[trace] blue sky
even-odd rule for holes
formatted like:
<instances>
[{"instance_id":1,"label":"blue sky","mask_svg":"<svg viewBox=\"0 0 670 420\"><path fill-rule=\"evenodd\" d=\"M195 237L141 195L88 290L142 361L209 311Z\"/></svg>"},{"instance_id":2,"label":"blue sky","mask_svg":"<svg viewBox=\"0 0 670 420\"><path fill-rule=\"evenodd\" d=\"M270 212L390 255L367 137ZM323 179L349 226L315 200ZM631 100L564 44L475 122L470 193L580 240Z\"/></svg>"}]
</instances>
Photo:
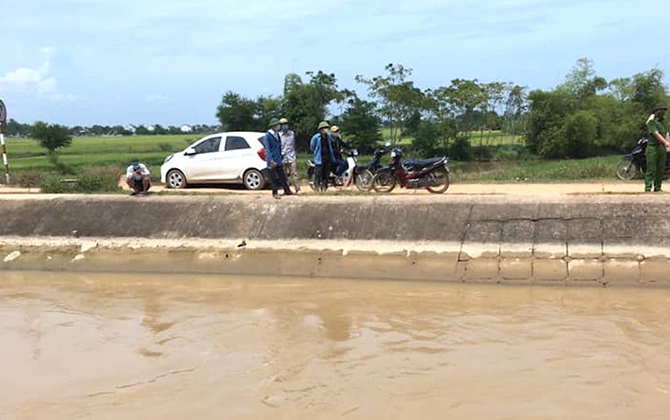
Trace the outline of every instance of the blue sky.
<instances>
[{"instance_id":1,"label":"blue sky","mask_svg":"<svg viewBox=\"0 0 670 420\"><path fill-rule=\"evenodd\" d=\"M22 0L5 0L0 7L0 96L7 104L9 116L24 122L40 120L65 124L150 124L215 123L215 109L224 91L232 90L248 96L281 94L284 75L322 69L336 74L342 87L364 89L353 81L356 74L379 75L387 63L399 63L414 70L413 80L423 89L444 86L453 78L476 78L482 81L510 81L533 88L548 88L560 83L578 58L588 57L595 61L597 73L609 80L658 67L667 72L670 61L666 31L670 1L650 2L648 6L629 0L318 0L247 1L197 0L174 2L151 0Z\"/></svg>"}]
</instances>

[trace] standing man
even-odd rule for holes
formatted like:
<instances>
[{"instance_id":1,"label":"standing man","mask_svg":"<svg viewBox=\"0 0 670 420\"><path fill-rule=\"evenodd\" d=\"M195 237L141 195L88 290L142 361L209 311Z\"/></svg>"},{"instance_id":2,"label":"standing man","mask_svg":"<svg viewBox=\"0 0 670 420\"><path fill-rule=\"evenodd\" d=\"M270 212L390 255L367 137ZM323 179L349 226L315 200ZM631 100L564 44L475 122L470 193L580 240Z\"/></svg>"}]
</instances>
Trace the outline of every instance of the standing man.
<instances>
[{"instance_id":1,"label":"standing man","mask_svg":"<svg viewBox=\"0 0 670 420\"><path fill-rule=\"evenodd\" d=\"M329 125L328 122L322 121L318 126L318 133L313 136L310 142L310 148L314 155L315 173L314 186L316 191L326 191L328 184L328 180L331 166L334 162L333 144L332 139L328 132Z\"/></svg>"},{"instance_id":2,"label":"standing man","mask_svg":"<svg viewBox=\"0 0 670 420\"><path fill-rule=\"evenodd\" d=\"M279 127L279 121L274 117L269 124L269 129L265 136L264 140L266 151L267 170L271 185L273 198L280 199L278 192L278 184L283 188L287 196L292 195L287 182L283 166L283 159L281 151L281 142L278 131Z\"/></svg>"},{"instance_id":3,"label":"standing man","mask_svg":"<svg viewBox=\"0 0 670 420\"><path fill-rule=\"evenodd\" d=\"M647 124L648 131L650 135L646 151L647 163L647 168L645 178L645 192L651 192L653 187L653 192L662 192L661 186L665 171L667 151L670 149L670 137L665 120L665 115L668 108L664 105L657 105L654 109L654 118L650 120Z\"/></svg>"},{"instance_id":4,"label":"standing man","mask_svg":"<svg viewBox=\"0 0 670 420\"><path fill-rule=\"evenodd\" d=\"M351 146L342 140L339 126L334 125L331 129L332 136L333 142L333 148L335 163L335 171L338 178L341 178L344 173L348 168L348 164L346 160L344 160L341 153L341 149L344 147L346 150L351 149Z\"/></svg>"},{"instance_id":5,"label":"standing man","mask_svg":"<svg viewBox=\"0 0 670 420\"><path fill-rule=\"evenodd\" d=\"M297 168L295 144L295 135L289 126L289 122L285 117L280 120L280 135L284 167L288 179L295 189L296 194L300 193L300 186Z\"/></svg>"}]
</instances>

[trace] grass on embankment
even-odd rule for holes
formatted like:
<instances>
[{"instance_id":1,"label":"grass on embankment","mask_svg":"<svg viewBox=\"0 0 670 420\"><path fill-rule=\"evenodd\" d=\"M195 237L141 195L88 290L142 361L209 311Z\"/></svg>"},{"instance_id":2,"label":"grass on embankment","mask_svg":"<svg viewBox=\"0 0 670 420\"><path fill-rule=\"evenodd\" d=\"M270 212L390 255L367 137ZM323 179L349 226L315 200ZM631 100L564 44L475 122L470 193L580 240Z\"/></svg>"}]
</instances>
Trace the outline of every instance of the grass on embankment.
<instances>
[{"instance_id":1,"label":"grass on embankment","mask_svg":"<svg viewBox=\"0 0 670 420\"><path fill-rule=\"evenodd\" d=\"M547 161L543 160L517 161L507 161L480 163L467 163L455 162L450 165L455 182L469 183L490 182L567 182L597 180L607 180L616 181L615 164L622 158L616 154L615 156L600 157L580 160Z\"/></svg>"},{"instance_id":2,"label":"grass on embankment","mask_svg":"<svg viewBox=\"0 0 670 420\"><path fill-rule=\"evenodd\" d=\"M148 165L156 181L159 175L160 167L167 155L184 149L201 136L195 135L169 136L95 137L74 138L71 146L61 150L58 154L60 163L74 172L67 177L73 178L85 173L90 173L95 177L103 173L105 179L112 179L112 174L116 171L120 176L133 157L137 157ZM619 155L591 159L564 161L526 160L477 163L450 162L450 167L453 174L453 182L459 183L500 182L554 182L600 180L615 180L614 165L620 159ZM56 177L53 163L49 161L47 154L34 140L24 139L8 139L8 149L10 169L14 183L31 184L26 186L39 186L45 176ZM306 179L307 161L311 158L311 154L298 154L298 167L302 177ZM372 157L363 156L358 160L362 163L368 163ZM382 160L385 164L388 160L388 155Z\"/></svg>"}]
</instances>

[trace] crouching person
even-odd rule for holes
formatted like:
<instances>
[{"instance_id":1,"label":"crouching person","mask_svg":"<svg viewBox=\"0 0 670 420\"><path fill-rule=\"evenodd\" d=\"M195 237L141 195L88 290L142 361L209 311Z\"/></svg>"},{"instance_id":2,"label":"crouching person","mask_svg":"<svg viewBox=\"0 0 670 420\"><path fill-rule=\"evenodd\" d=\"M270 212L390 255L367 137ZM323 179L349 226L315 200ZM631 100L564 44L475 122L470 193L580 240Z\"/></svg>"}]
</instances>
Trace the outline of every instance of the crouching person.
<instances>
[{"instance_id":1,"label":"crouching person","mask_svg":"<svg viewBox=\"0 0 670 420\"><path fill-rule=\"evenodd\" d=\"M138 161L134 161L127 169L126 176L126 181L131 190L131 195L147 195L151 186L150 173L146 166Z\"/></svg>"}]
</instances>

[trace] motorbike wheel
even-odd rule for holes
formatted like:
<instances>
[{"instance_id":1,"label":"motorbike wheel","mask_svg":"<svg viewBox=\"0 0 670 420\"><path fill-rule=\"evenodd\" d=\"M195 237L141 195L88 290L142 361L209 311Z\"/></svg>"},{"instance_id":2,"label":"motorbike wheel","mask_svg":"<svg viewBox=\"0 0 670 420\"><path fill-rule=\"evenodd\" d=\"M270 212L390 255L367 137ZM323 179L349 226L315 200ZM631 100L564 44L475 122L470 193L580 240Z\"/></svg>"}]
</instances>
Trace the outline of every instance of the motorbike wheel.
<instances>
[{"instance_id":1,"label":"motorbike wheel","mask_svg":"<svg viewBox=\"0 0 670 420\"><path fill-rule=\"evenodd\" d=\"M441 168L433 171L426 175L430 180L432 185L426 188L430 193L437 194L442 194L446 192L450 185L449 174L445 168Z\"/></svg>"},{"instance_id":2,"label":"motorbike wheel","mask_svg":"<svg viewBox=\"0 0 670 420\"><path fill-rule=\"evenodd\" d=\"M633 162L628 160L622 159L616 165L616 173L617 177L621 180L631 180L635 178L638 172L638 170L636 166Z\"/></svg>"},{"instance_id":3,"label":"motorbike wheel","mask_svg":"<svg viewBox=\"0 0 670 420\"><path fill-rule=\"evenodd\" d=\"M397 182L395 177L392 173L388 172L381 172L376 174L372 180L371 186L376 192L381 193L388 193L392 192L395 187Z\"/></svg>"},{"instance_id":4,"label":"motorbike wheel","mask_svg":"<svg viewBox=\"0 0 670 420\"><path fill-rule=\"evenodd\" d=\"M368 170L366 170L356 175L355 180L355 184L358 190L362 192L369 192L372 186L372 182L374 175Z\"/></svg>"},{"instance_id":5,"label":"motorbike wheel","mask_svg":"<svg viewBox=\"0 0 670 420\"><path fill-rule=\"evenodd\" d=\"M311 167L310 167L307 174L308 180L309 185L313 192L314 191L315 191L315 172L313 168Z\"/></svg>"}]
</instances>

